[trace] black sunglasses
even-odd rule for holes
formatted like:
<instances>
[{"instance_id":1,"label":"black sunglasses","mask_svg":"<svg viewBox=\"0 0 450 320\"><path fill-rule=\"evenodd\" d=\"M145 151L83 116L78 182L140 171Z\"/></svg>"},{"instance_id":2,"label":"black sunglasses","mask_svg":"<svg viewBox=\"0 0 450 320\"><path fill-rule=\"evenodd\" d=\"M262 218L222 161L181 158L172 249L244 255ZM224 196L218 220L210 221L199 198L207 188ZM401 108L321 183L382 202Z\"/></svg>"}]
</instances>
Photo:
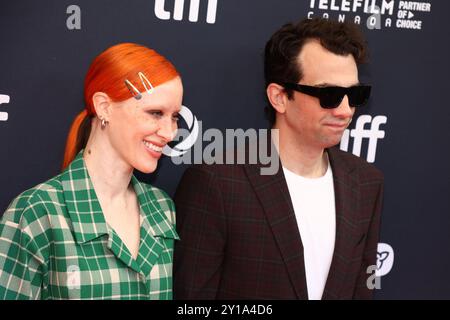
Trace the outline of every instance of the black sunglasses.
<instances>
[{"instance_id":1,"label":"black sunglasses","mask_svg":"<svg viewBox=\"0 0 450 320\"><path fill-rule=\"evenodd\" d=\"M350 107L360 107L367 103L370 96L371 89L371 85L356 85L348 88L335 86L321 87L308 86L295 83L284 83L281 85L287 89L291 89L317 98L319 99L321 107L328 109L337 108L341 103L346 94L348 97Z\"/></svg>"}]
</instances>

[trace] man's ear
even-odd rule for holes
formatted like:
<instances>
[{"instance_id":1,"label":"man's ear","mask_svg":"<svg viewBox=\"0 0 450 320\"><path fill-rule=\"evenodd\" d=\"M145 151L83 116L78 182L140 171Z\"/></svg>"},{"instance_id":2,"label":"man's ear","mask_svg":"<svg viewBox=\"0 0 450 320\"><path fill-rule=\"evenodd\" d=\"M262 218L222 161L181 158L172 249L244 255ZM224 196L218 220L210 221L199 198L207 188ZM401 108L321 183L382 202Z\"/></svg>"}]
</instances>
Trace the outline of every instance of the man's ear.
<instances>
[{"instance_id":1,"label":"man's ear","mask_svg":"<svg viewBox=\"0 0 450 320\"><path fill-rule=\"evenodd\" d=\"M111 111L112 101L110 97L105 93L101 92L95 92L92 98L95 111L97 115L100 119L104 119L107 121L109 121Z\"/></svg>"},{"instance_id":2,"label":"man's ear","mask_svg":"<svg viewBox=\"0 0 450 320\"><path fill-rule=\"evenodd\" d=\"M286 110L286 106L288 99L287 95L284 89L285 88L280 85L275 83L271 83L267 86L266 91L266 93L269 101L273 107L276 111L283 114Z\"/></svg>"}]
</instances>

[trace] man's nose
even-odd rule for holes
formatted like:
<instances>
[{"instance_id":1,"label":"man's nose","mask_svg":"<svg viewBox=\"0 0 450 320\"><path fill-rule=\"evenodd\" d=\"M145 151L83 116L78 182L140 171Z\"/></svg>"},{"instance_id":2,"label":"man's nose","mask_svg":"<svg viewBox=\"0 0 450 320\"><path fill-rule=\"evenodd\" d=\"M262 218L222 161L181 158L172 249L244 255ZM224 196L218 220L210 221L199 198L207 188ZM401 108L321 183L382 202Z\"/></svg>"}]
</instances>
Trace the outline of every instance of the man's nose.
<instances>
[{"instance_id":1,"label":"man's nose","mask_svg":"<svg viewBox=\"0 0 450 320\"><path fill-rule=\"evenodd\" d=\"M355 108L350 106L349 103L348 97L349 96L345 95L339 106L337 108L333 109L333 114L335 117L344 118L352 117L355 110Z\"/></svg>"}]
</instances>

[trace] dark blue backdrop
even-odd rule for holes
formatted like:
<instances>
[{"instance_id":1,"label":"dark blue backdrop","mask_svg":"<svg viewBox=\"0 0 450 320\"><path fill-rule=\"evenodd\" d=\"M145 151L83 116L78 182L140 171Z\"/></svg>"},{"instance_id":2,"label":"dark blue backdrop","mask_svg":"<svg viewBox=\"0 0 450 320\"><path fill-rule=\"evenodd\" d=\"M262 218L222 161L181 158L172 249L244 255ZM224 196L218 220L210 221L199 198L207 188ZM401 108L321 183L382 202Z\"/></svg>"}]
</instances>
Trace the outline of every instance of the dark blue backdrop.
<instances>
[{"instance_id":1,"label":"dark blue backdrop","mask_svg":"<svg viewBox=\"0 0 450 320\"><path fill-rule=\"evenodd\" d=\"M270 35L285 22L298 20L308 15L317 16L328 14L331 19L360 17L361 25L369 41L371 63L361 69L361 79L374 84L373 98L363 115L383 116L387 119L379 128L386 136L377 140L375 165L385 173L386 184L381 241L393 247L395 260L391 272L381 278L381 289L377 291L377 299L450 298L450 200L449 137L449 51L450 28L447 21L450 5L448 1L426 1L421 3L431 4L429 12L407 1L347 0L257 0L185 0L182 20L174 19L174 5L183 0L83 1L48 0L44 1L1 1L0 9L0 102L0 167L0 212L4 211L9 203L17 194L59 173L67 133L74 116L83 109L82 89L84 76L91 61L99 52L117 42L137 42L154 48L171 59L182 74L185 90L184 103L202 122L204 130L208 128L264 128L268 126L264 118L262 50ZM157 174L139 177L173 193L185 167L174 165L168 157L161 161ZM199 3L198 21L189 21L189 10L192 3ZM366 3L382 8L381 14L363 12ZM398 28L396 23L416 25L421 21L421 29ZM366 136L363 140L361 156L366 158L369 140ZM170 18L165 21L157 9L159 3ZM217 2L217 10L210 10L207 23L208 5ZM348 152L352 152L354 138L350 137ZM375 26L367 24L368 19L375 19ZM405 15L408 22L396 21ZM367 134L374 134L366 124ZM77 5L73 12L69 5Z\"/></svg>"}]
</instances>

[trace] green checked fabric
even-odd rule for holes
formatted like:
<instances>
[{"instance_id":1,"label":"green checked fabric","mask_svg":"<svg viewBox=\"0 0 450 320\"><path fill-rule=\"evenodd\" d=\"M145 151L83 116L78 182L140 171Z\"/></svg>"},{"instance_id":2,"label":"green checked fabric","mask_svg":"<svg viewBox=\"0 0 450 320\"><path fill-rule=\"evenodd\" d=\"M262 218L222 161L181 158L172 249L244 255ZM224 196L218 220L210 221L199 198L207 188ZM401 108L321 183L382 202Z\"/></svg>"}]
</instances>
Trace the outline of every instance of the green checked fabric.
<instances>
[{"instance_id":1,"label":"green checked fabric","mask_svg":"<svg viewBox=\"0 0 450 320\"><path fill-rule=\"evenodd\" d=\"M175 215L173 202L162 190L140 182L133 176L131 181L137 196L140 207L141 220L139 253L137 258L133 259L129 251L117 234L105 221L102 211L84 162L81 151L64 172L44 183L24 192L14 199L0 221L0 299L172 299L172 268L174 240L179 239L175 229Z\"/></svg>"}]
</instances>

